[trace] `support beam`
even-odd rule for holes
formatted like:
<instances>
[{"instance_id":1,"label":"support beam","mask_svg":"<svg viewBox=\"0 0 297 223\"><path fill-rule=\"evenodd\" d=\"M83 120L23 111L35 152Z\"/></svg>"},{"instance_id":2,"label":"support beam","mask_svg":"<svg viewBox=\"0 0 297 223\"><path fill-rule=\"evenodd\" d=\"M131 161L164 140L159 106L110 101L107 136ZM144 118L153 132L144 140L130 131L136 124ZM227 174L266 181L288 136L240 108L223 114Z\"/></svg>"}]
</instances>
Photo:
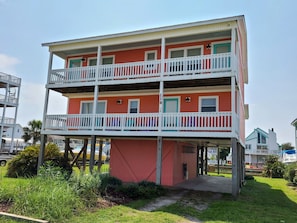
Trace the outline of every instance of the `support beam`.
<instances>
[{"instance_id":1,"label":"support beam","mask_svg":"<svg viewBox=\"0 0 297 223\"><path fill-rule=\"evenodd\" d=\"M99 173L102 165L102 159L103 145L103 141L104 140L100 139L99 144L99 148L98 163L98 168L97 170Z\"/></svg>"},{"instance_id":2,"label":"support beam","mask_svg":"<svg viewBox=\"0 0 297 223\"><path fill-rule=\"evenodd\" d=\"M239 169L238 162L238 155L237 140L236 138L232 138L231 140L232 152L232 196L236 199L239 193L239 188L238 177L239 179L238 172L238 167Z\"/></svg>"},{"instance_id":3,"label":"support beam","mask_svg":"<svg viewBox=\"0 0 297 223\"><path fill-rule=\"evenodd\" d=\"M93 135L91 137L91 145L90 158L89 165L90 173L93 173L93 171L95 160L95 153L96 141L96 137L97 136Z\"/></svg>"},{"instance_id":4,"label":"support beam","mask_svg":"<svg viewBox=\"0 0 297 223\"><path fill-rule=\"evenodd\" d=\"M205 173L207 176L208 170L208 156L207 158L208 149L209 148L205 147Z\"/></svg>"},{"instance_id":5,"label":"support beam","mask_svg":"<svg viewBox=\"0 0 297 223\"><path fill-rule=\"evenodd\" d=\"M66 137L68 138L65 138L64 145L65 143L64 154L64 159L67 160L68 160L69 156L70 146L69 147L70 138Z\"/></svg>"},{"instance_id":6,"label":"support beam","mask_svg":"<svg viewBox=\"0 0 297 223\"><path fill-rule=\"evenodd\" d=\"M44 161L45 147L47 139L47 136L43 134L41 135L40 146L39 155L38 159L37 170L38 173L40 167L43 165Z\"/></svg>"},{"instance_id":7,"label":"support beam","mask_svg":"<svg viewBox=\"0 0 297 223\"><path fill-rule=\"evenodd\" d=\"M162 137L160 136L158 136L157 141L157 154L156 171L156 184L161 185L162 171Z\"/></svg>"},{"instance_id":8,"label":"support beam","mask_svg":"<svg viewBox=\"0 0 297 223\"><path fill-rule=\"evenodd\" d=\"M87 152L88 138L85 138L84 141L83 148L84 146L83 157L83 166L82 169L83 167L83 172L85 172L86 168L86 164Z\"/></svg>"},{"instance_id":9,"label":"support beam","mask_svg":"<svg viewBox=\"0 0 297 223\"><path fill-rule=\"evenodd\" d=\"M204 147L201 147L201 169L200 172L201 170L201 175L204 175Z\"/></svg>"},{"instance_id":10,"label":"support beam","mask_svg":"<svg viewBox=\"0 0 297 223\"><path fill-rule=\"evenodd\" d=\"M220 172L220 161L219 163L220 159L220 149L221 148L217 147L217 173L219 176Z\"/></svg>"}]
</instances>

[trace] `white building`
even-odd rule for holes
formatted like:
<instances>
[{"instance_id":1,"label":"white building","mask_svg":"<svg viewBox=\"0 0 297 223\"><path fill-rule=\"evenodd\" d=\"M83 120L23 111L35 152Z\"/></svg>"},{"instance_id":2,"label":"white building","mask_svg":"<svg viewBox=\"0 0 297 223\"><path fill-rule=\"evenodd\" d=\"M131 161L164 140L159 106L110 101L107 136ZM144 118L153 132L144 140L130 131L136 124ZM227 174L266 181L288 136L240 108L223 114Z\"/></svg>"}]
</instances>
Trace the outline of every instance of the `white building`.
<instances>
[{"instance_id":1,"label":"white building","mask_svg":"<svg viewBox=\"0 0 297 223\"><path fill-rule=\"evenodd\" d=\"M24 134L24 132L22 126L20 124L16 124L14 128L12 127L7 128L3 133L3 137L7 138L11 138L14 137L16 139L22 139L22 138Z\"/></svg>"},{"instance_id":2,"label":"white building","mask_svg":"<svg viewBox=\"0 0 297 223\"><path fill-rule=\"evenodd\" d=\"M245 163L255 167L262 167L265 162L267 156L272 155L280 155L280 148L277 142L276 135L276 134L273 129L268 129L268 133L259 128L256 128L246 139L245 161Z\"/></svg>"},{"instance_id":3,"label":"white building","mask_svg":"<svg viewBox=\"0 0 297 223\"><path fill-rule=\"evenodd\" d=\"M0 153L3 152L12 152L13 148L11 143L11 145L10 149L9 147L8 149L6 145L2 145L3 138L9 128L14 129L16 126L16 121L19 102L21 79L15 76L0 72L0 140ZM11 130L12 135L10 137L13 142L15 137L14 134L15 130Z\"/></svg>"}]
</instances>

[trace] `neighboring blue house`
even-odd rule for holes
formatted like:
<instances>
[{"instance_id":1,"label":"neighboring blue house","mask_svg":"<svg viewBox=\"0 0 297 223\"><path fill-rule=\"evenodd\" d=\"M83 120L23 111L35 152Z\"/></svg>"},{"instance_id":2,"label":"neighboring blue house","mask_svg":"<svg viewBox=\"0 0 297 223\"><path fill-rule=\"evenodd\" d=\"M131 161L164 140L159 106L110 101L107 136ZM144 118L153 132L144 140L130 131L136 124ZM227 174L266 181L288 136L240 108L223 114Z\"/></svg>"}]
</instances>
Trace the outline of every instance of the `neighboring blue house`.
<instances>
[{"instance_id":1,"label":"neighboring blue house","mask_svg":"<svg viewBox=\"0 0 297 223\"><path fill-rule=\"evenodd\" d=\"M277 144L276 134L273 129L268 129L268 133L259 128L256 128L246 139L245 161L245 163L252 166L252 167L261 168L264 164L267 156L272 155L280 155L280 147L278 143Z\"/></svg>"}]
</instances>

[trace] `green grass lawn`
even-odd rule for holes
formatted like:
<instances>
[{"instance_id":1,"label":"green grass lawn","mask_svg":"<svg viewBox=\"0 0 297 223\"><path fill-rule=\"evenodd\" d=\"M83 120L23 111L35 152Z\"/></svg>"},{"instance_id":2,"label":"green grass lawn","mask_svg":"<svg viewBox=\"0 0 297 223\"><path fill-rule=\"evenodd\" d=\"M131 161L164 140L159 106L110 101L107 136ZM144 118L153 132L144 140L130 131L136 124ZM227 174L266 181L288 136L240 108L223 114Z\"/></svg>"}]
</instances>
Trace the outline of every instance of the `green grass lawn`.
<instances>
[{"instance_id":1,"label":"green grass lawn","mask_svg":"<svg viewBox=\"0 0 297 223\"><path fill-rule=\"evenodd\" d=\"M219 200L210 203L208 209L200 212L192 208L185 206L180 202L161 210L166 211L180 215L192 215L206 223L221 222L263 223L265 222L269 223L273 222L284 223L297 223L297 192L287 186L287 182L283 179L275 179L260 177L255 177L255 180L248 180L246 184L243 188L239 197L235 202L230 195L225 195Z\"/></svg>"},{"instance_id":2,"label":"green grass lawn","mask_svg":"<svg viewBox=\"0 0 297 223\"><path fill-rule=\"evenodd\" d=\"M192 204L194 200L193 192L186 197L174 204L152 212L148 212L140 211L135 208L147 203L147 201L139 201L126 205L120 205L109 208L89 211L85 209L78 209L75 214L68 217L57 219L51 222L79 223L90 222L96 223L103 222L156 222L160 223L179 222L188 222L186 217L193 217L207 223L228 223L246 222L251 223L268 223L272 222L283 223L297 223L297 191L287 186L287 182L283 179L275 179L258 177L253 180L248 180L242 190L240 195L237 200L233 200L231 195L224 194L218 199L212 199L212 193L200 192L201 198L196 197L200 203L207 203L208 208L204 210L199 210ZM21 186L24 189L33 179L10 179L5 177L6 168L0 166L0 200L4 200L10 197L17 197ZM10 219L4 218L0 218L0 222L9 223L20 222ZM32 217L38 217L39 214L32 214L34 207L28 215ZM48 217L48 212L43 214ZM54 191L59 189L51 188ZM59 203L62 199L57 200ZM34 199L38 199L37 195ZM53 197L54 193L50 195ZM55 206L54 204L48 206Z\"/></svg>"}]
</instances>

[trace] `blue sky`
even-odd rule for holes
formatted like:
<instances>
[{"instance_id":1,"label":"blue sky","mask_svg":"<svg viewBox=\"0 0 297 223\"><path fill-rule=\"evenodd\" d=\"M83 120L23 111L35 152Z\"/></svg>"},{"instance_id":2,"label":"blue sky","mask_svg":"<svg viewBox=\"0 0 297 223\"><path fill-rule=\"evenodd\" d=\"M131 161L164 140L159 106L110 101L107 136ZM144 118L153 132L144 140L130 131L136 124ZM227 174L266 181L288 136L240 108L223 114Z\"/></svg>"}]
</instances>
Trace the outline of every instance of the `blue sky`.
<instances>
[{"instance_id":1,"label":"blue sky","mask_svg":"<svg viewBox=\"0 0 297 223\"><path fill-rule=\"evenodd\" d=\"M297 116L297 72L295 68L297 63L297 24L297 0L260 0L256 1L246 0L185 0L181 1L171 0L110 0L106 1L94 0L50 0L46 1L34 0L0 0L0 71L8 73L22 78L20 103L17 122L24 126L32 119L42 119L49 52L46 47L41 47L41 43L136 30L232 16L245 15L248 38L248 55L249 83L246 87L246 102L250 107L250 118L246 122L246 135L258 127L266 131L272 127L277 134L277 141L281 144L290 141L294 146L294 129L290 124ZM50 108L54 108L54 113L65 113L66 108L65 101L58 100L58 96L53 93Z\"/></svg>"}]
</instances>

